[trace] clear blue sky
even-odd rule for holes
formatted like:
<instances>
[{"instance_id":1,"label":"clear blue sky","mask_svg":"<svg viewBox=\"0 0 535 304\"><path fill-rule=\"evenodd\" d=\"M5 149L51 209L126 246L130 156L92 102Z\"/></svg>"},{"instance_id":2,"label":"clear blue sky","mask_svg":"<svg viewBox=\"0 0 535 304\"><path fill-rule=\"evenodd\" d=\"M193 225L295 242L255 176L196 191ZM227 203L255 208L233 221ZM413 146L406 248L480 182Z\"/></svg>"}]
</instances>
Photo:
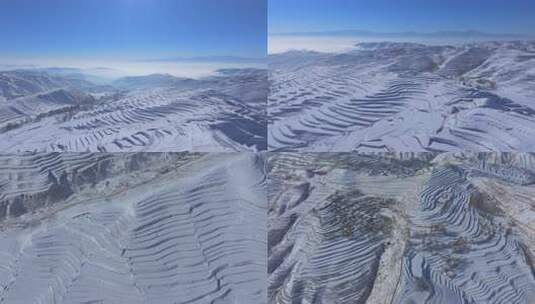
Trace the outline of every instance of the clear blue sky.
<instances>
[{"instance_id":1,"label":"clear blue sky","mask_svg":"<svg viewBox=\"0 0 535 304\"><path fill-rule=\"evenodd\" d=\"M346 29L357 29L384 32L417 31L421 32L442 31L474 30L497 33L535 34L535 0L269 0L268 18L269 26L269 33L290 32L324 31Z\"/></svg>"},{"instance_id":2,"label":"clear blue sky","mask_svg":"<svg viewBox=\"0 0 535 304\"><path fill-rule=\"evenodd\" d=\"M113 57L143 59L155 59L161 57L186 56L226 56L259 57L264 56L266 49L267 5L266 0L0 0L0 56L78 57L83 58Z\"/></svg>"}]
</instances>

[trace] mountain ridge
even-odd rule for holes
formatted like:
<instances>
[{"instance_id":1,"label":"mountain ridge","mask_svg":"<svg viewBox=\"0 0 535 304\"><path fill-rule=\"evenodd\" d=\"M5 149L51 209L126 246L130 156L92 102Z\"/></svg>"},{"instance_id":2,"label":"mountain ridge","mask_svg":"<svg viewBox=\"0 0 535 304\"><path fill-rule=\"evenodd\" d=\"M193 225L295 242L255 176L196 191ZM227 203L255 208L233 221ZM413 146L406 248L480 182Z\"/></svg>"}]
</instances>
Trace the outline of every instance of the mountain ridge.
<instances>
[{"instance_id":1,"label":"mountain ridge","mask_svg":"<svg viewBox=\"0 0 535 304\"><path fill-rule=\"evenodd\" d=\"M346 36L391 37L412 37L435 38L462 38L464 37L475 38L479 37L484 38L525 38L529 37L534 38L534 37L526 34L514 33L494 33L474 30L454 31L444 31L422 32L412 31L390 32L380 32L356 29L339 29L341 30L317 31L307 31L285 32L281 32L269 33L270 36Z\"/></svg>"}]
</instances>

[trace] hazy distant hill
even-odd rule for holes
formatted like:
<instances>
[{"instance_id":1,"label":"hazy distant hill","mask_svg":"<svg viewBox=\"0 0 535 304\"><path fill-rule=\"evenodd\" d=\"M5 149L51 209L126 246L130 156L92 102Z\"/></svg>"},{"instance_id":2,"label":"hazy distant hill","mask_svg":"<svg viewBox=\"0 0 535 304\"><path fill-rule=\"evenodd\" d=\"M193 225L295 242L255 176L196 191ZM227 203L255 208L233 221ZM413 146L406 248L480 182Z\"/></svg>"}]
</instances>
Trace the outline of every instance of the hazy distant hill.
<instances>
[{"instance_id":1,"label":"hazy distant hill","mask_svg":"<svg viewBox=\"0 0 535 304\"><path fill-rule=\"evenodd\" d=\"M321 31L297 32L290 32L270 33L270 35L287 36L346 36L369 37L408 37L431 38L479 38L477 37L486 38L502 38L517 39L526 38L526 35L521 34L503 33L491 33L472 30L460 31L448 31L426 32L379 32L360 30L347 29L345 30Z\"/></svg>"}]
</instances>

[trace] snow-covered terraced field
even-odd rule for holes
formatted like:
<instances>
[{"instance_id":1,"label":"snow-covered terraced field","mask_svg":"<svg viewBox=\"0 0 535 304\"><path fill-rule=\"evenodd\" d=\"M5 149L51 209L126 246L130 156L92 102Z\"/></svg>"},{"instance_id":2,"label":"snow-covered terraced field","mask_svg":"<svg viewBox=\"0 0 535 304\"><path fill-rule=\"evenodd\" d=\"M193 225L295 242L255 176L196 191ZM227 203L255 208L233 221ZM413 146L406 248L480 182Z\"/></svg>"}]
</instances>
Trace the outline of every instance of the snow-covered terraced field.
<instances>
[{"instance_id":1,"label":"snow-covered terraced field","mask_svg":"<svg viewBox=\"0 0 535 304\"><path fill-rule=\"evenodd\" d=\"M357 44L353 50L343 53L322 53L310 51L291 51L269 55L270 91L268 102L268 148L273 151L336 152L358 151L362 152L415 151L531 151L535 143L535 42L520 41L516 42L485 42L454 46L433 46L411 43L397 43L393 42Z\"/></svg>"},{"instance_id":2,"label":"snow-covered terraced field","mask_svg":"<svg viewBox=\"0 0 535 304\"><path fill-rule=\"evenodd\" d=\"M535 155L514 153L437 154L433 153L377 154L316 153L312 154L272 153L268 163L269 184L268 189L268 303L292 303L535 303Z\"/></svg>"},{"instance_id":3,"label":"snow-covered terraced field","mask_svg":"<svg viewBox=\"0 0 535 304\"><path fill-rule=\"evenodd\" d=\"M266 101L268 88L266 71L257 69L221 70L218 75L195 80L179 78L168 75L151 75L143 77L128 77L118 80L111 86L74 85L54 82L55 78L45 74L28 71L22 72L0 72L0 92L4 100L0 100L0 148L4 152L11 153L31 151L48 152L58 151L79 152L157 152L180 151L210 152L237 151L261 151L267 149L267 137Z\"/></svg>"},{"instance_id":4,"label":"snow-covered terraced field","mask_svg":"<svg viewBox=\"0 0 535 304\"><path fill-rule=\"evenodd\" d=\"M0 303L230 303L235 304L266 303L266 181L264 155L251 153L199 154L169 153L146 153L48 154L5 155L0 158L0 206L4 212L0 215Z\"/></svg>"}]
</instances>

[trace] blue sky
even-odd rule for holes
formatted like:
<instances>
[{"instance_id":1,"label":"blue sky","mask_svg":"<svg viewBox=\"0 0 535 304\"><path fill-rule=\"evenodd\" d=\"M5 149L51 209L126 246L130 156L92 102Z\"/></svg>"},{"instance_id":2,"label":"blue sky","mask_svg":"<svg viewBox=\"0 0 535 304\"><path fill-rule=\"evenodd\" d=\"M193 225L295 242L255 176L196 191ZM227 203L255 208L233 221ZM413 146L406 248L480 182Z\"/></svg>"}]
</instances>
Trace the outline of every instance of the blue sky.
<instances>
[{"instance_id":1,"label":"blue sky","mask_svg":"<svg viewBox=\"0 0 535 304\"><path fill-rule=\"evenodd\" d=\"M177 57L222 56L259 57L265 56L266 46L266 19L267 7L266 0L0 0L0 57L9 58L78 58L83 59L114 58L138 60Z\"/></svg>"},{"instance_id":2,"label":"blue sky","mask_svg":"<svg viewBox=\"0 0 535 304\"><path fill-rule=\"evenodd\" d=\"M309 32L348 29L354 29L384 32L416 31L421 32L474 30L495 33L535 34L535 0L530 0L269 0L268 17L269 33L294 32Z\"/></svg>"}]
</instances>

